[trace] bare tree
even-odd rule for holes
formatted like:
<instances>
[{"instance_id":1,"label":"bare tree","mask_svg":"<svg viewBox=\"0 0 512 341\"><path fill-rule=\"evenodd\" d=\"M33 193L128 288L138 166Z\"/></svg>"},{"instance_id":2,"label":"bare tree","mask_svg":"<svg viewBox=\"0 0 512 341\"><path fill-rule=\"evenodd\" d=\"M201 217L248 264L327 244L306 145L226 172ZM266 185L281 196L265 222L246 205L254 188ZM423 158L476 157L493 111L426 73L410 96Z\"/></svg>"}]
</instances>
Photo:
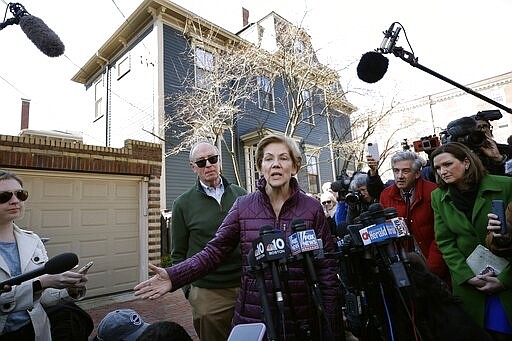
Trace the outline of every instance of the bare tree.
<instances>
[{"instance_id":1,"label":"bare tree","mask_svg":"<svg viewBox=\"0 0 512 341\"><path fill-rule=\"evenodd\" d=\"M300 124L306 128L306 135L315 129L315 124L301 124L310 123L320 116L334 119L356 110L346 99L339 87L339 76L337 72L320 63L312 47L310 37L300 28L281 18L275 28L275 49L265 49L261 42L233 41L214 49L204 45L204 51L210 52L213 58L200 57L197 41L194 49L188 56L192 65L196 65L196 70L188 70L180 83L181 92L169 97L168 101L172 114L167 117L166 126L176 144L167 150L167 155L172 155L188 149L190 145L200 139L208 139L218 144L222 143L229 152L233 162L237 182L241 182L236 150L237 137L234 130L237 120L252 120L256 130L263 131L273 110L278 105L288 114L287 124L282 131L289 136L294 136ZM192 23L185 34L194 35L199 42L215 40L215 33L212 27ZM274 93L274 87L278 83L285 92L274 98L262 98L262 93ZM257 114L247 115L245 108L249 104L261 111ZM270 80L270 84L262 84L261 79L262 75ZM272 108L262 106L265 102ZM265 85L271 88L262 89Z\"/></svg>"}]
</instances>

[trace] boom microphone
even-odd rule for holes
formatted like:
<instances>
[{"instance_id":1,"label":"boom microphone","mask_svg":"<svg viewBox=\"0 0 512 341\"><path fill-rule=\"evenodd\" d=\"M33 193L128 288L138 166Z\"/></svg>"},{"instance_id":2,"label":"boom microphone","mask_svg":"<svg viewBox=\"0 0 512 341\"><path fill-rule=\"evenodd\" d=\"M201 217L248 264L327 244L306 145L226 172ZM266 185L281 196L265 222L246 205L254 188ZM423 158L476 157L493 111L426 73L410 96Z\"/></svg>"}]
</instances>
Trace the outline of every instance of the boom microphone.
<instances>
[{"instance_id":1,"label":"boom microphone","mask_svg":"<svg viewBox=\"0 0 512 341\"><path fill-rule=\"evenodd\" d=\"M15 18L15 22L19 24L21 28L26 35L41 52L50 57L57 57L63 54L65 49L64 45L56 33L52 30L39 18L31 15L25 10L24 6L18 3L10 3L9 8Z\"/></svg>"},{"instance_id":2,"label":"boom microphone","mask_svg":"<svg viewBox=\"0 0 512 341\"><path fill-rule=\"evenodd\" d=\"M368 83L374 83L382 79L387 70L389 62L388 58L378 52L371 51L364 54L362 56L357 67L357 72L358 78Z\"/></svg>"},{"instance_id":3,"label":"boom microphone","mask_svg":"<svg viewBox=\"0 0 512 341\"><path fill-rule=\"evenodd\" d=\"M26 35L41 52L50 57L57 57L63 54L65 49L64 45L56 33L47 26L40 18L30 15L26 15L21 18L19 24L21 28Z\"/></svg>"},{"instance_id":4,"label":"boom microphone","mask_svg":"<svg viewBox=\"0 0 512 341\"><path fill-rule=\"evenodd\" d=\"M58 255L50 259L42 266L36 269L11 278L7 280L0 283L0 288L2 288L6 285L12 286L14 285L18 285L25 281L32 279L45 274L58 274L67 271L71 269L78 264L78 258L75 253L67 252Z\"/></svg>"}]
</instances>

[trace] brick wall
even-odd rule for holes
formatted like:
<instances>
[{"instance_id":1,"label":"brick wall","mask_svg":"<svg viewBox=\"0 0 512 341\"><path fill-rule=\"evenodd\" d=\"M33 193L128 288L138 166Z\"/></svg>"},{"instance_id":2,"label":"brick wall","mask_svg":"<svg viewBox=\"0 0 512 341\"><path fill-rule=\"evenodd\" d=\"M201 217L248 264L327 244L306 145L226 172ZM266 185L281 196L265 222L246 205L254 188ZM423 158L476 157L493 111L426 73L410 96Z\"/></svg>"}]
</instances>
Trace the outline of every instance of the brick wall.
<instances>
[{"instance_id":1,"label":"brick wall","mask_svg":"<svg viewBox=\"0 0 512 341\"><path fill-rule=\"evenodd\" d=\"M148 258L151 263L158 263L160 259L160 190L162 155L161 145L147 142L126 139L124 148L116 148L86 145L76 141L51 137L31 136L18 136L0 135L0 168L16 168L36 170L49 170L103 174L116 174L148 177L148 232Z\"/></svg>"}]
</instances>

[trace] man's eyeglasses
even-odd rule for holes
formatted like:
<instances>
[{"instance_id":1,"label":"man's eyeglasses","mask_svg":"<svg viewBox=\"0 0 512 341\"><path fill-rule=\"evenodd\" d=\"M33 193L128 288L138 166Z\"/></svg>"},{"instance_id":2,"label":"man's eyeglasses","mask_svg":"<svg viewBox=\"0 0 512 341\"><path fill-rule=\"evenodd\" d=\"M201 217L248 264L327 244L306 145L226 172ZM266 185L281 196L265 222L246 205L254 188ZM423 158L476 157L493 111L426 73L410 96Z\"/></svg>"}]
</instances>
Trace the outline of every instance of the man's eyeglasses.
<instances>
[{"instance_id":1,"label":"man's eyeglasses","mask_svg":"<svg viewBox=\"0 0 512 341\"><path fill-rule=\"evenodd\" d=\"M8 202L12 197L14 194L20 201L24 201L27 200L28 196L28 191L24 190L18 190L14 191L8 191L0 192L0 204L3 204Z\"/></svg>"},{"instance_id":2,"label":"man's eyeglasses","mask_svg":"<svg viewBox=\"0 0 512 341\"><path fill-rule=\"evenodd\" d=\"M217 163L218 161L218 155L213 155L215 156L211 156L205 159L203 159L193 162L200 168L204 168L206 165L206 161L208 161L212 165Z\"/></svg>"},{"instance_id":3,"label":"man's eyeglasses","mask_svg":"<svg viewBox=\"0 0 512 341\"><path fill-rule=\"evenodd\" d=\"M333 202L330 200L322 202L323 205L330 204Z\"/></svg>"}]
</instances>

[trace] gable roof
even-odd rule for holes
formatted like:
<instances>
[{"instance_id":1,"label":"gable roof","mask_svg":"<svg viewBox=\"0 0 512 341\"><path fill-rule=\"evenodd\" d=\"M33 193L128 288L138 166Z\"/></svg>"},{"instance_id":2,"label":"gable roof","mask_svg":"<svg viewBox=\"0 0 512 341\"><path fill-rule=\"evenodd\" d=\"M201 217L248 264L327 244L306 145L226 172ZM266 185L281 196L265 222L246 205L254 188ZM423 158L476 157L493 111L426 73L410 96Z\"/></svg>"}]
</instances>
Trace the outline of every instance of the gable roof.
<instances>
[{"instance_id":1,"label":"gable roof","mask_svg":"<svg viewBox=\"0 0 512 341\"><path fill-rule=\"evenodd\" d=\"M134 40L157 20L160 18L165 22L175 27L185 30L192 24L199 27L203 30L210 30L215 31L215 39L220 42L224 42L241 40L241 38L221 27L212 23L205 19L169 1L161 0L144 0L139 6L107 40L89 59L72 78L73 81L83 84L90 84L103 70L110 61L114 60L126 50Z\"/></svg>"}]
</instances>

